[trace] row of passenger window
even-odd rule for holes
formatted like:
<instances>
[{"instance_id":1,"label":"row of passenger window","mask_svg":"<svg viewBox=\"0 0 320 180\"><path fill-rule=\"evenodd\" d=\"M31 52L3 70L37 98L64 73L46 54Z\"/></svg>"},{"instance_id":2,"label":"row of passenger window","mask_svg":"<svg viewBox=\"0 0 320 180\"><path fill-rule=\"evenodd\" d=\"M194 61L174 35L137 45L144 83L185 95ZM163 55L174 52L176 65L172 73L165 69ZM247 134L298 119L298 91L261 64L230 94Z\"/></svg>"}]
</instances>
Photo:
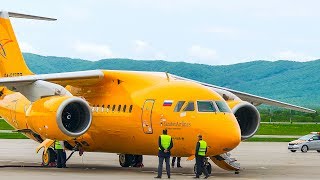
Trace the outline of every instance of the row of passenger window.
<instances>
[{"instance_id":1,"label":"row of passenger window","mask_svg":"<svg viewBox=\"0 0 320 180\"><path fill-rule=\"evenodd\" d=\"M223 101L196 101L197 105L198 112L218 112L216 111L223 112L231 112L227 104ZM185 107L184 107L183 111L194 111L195 109L195 104L193 101L189 101ZM180 112L186 101L178 101L174 109L174 112Z\"/></svg>"},{"instance_id":2,"label":"row of passenger window","mask_svg":"<svg viewBox=\"0 0 320 180\"><path fill-rule=\"evenodd\" d=\"M107 105L105 108L105 105L102 105L101 107L98 105L93 105L92 108L92 112L111 112L109 111L114 112L127 112L131 113L133 108L133 107L131 104L128 109L127 106L128 105L122 105L124 106L120 105Z\"/></svg>"}]
</instances>

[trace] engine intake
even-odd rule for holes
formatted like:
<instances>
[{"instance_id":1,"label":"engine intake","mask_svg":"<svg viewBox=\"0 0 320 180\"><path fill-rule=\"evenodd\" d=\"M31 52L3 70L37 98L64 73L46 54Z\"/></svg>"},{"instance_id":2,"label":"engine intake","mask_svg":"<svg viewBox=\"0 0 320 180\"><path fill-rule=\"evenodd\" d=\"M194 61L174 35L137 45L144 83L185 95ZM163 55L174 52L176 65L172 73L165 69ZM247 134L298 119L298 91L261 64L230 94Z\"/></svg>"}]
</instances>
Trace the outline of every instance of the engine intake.
<instances>
[{"instance_id":1,"label":"engine intake","mask_svg":"<svg viewBox=\"0 0 320 180\"><path fill-rule=\"evenodd\" d=\"M244 101L241 102L233 107L232 110L239 124L241 131L241 139L244 140L245 140L251 137L255 134L259 127L260 123L260 114L256 108L256 107L249 103Z\"/></svg>"},{"instance_id":2,"label":"engine intake","mask_svg":"<svg viewBox=\"0 0 320 180\"><path fill-rule=\"evenodd\" d=\"M76 137L80 136L86 132L89 128L91 124L92 118L90 109L87 103L83 100L79 98L71 98L64 101L63 102L59 107L56 114L56 118L58 126L63 133L67 135L72 137Z\"/></svg>"}]
</instances>

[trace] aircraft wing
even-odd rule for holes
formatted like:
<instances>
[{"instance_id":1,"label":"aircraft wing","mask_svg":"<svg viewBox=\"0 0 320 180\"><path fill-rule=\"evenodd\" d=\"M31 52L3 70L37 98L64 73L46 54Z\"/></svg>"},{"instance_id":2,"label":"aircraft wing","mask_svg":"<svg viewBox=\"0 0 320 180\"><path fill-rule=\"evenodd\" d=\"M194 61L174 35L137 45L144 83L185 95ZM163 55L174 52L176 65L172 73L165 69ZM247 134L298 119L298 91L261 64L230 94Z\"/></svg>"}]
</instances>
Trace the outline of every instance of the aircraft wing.
<instances>
[{"instance_id":1,"label":"aircraft wing","mask_svg":"<svg viewBox=\"0 0 320 180\"><path fill-rule=\"evenodd\" d=\"M227 91L232 93L239 97L240 99L251 103L255 105L257 105L264 104L274 106L281 107L302 112L311 113L315 113L316 111L311 109L295 105L279 101L251 94L239 91L210 84L197 81L181 77L174 75L170 75L173 77L177 79L190 81L201 84L202 85L216 89Z\"/></svg>"},{"instance_id":2,"label":"aircraft wing","mask_svg":"<svg viewBox=\"0 0 320 180\"><path fill-rule=\"evenodd\" d=\"M70 85L78 86L80 85L82 86L94 84L103 79L104 75L104 73L100 70L91 70L89 71L80 71L74 72L56 73L48 74L32 75L11 77L8 77L0 78L0 86L21 86L33 83L34 82L40 80L56 83L63 86Z\"/></svg>"}]
</instances>

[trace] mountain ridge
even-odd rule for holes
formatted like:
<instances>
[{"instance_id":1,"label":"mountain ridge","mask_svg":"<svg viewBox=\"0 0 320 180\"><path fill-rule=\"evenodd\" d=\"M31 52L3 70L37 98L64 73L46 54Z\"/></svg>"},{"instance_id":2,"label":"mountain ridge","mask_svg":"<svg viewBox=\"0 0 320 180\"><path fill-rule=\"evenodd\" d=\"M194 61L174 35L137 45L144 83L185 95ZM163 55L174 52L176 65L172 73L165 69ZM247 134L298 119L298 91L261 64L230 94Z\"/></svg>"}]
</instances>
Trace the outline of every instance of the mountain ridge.
<instances>
[{"instance_id":1,"label":"mountain ridge","mask_svg":"<svg viewBox=\"0 0 320 180\"><path fill-rule=\"evenodd\" d=\"M320 60L316 60L307 62L299 62L283 60L273 61L260 60L228 65L217 65L217 66L201 64L181 62L172 62L161 60L138 60L117 58L115 59L104 59L97 61L90 61L77 58L73 58L50 56L44 56L28 53L23 53L25 59L27 64L32 71L38 74L88 70L96 69L123 70L152 71L162 71L188 78L229 88L290 103L306 106L312 108L319 107L320 97L320 93L316 91L320 88L320 77L317 73L317 70L320 69Z\"/></svg>"}]
</instances>

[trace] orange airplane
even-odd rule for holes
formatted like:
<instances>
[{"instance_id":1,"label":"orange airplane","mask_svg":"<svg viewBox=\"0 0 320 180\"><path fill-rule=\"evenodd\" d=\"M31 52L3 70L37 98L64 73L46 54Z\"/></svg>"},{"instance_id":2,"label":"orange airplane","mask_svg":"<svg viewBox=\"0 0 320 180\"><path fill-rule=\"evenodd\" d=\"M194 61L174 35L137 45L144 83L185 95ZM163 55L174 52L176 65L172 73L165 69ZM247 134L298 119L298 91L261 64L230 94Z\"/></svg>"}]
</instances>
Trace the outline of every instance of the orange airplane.
<instances>
[{"instance_id":1,"label":"orange airplane","mask_svg":"<svg viewBox=\"0 0 320 180\"><path fill-rule=\"evenodd\" d=\"M56 19L28 15L2 11L0 15L0 74L0 114L13 128L41 144L36 149L37 153L43 148L42 162L45 166L55 161L55 153L52 148L53 140L59 140L64 141L65 147L70 150L92 152L106 152L119 154L119 161L121 166L126 167L142 163L142 155L158 155L158 137L165 128L174 140L173 156L187 157L191 160L195 153L195 146L198 134L202 134L209 147L207 155L215 163L223 169L237 171L241 167L229 156L229 152L238 146L240 142L253 136L259 127L260 121L260 115L255 106L262 104L272 105L314 114L314 110L285 103L241 92L187 79L163 72L143 72L133 71L97 70L35 75L26 65L10 22L9 17L43 20L51 21Z\"/></svg>"}]
</instances>

